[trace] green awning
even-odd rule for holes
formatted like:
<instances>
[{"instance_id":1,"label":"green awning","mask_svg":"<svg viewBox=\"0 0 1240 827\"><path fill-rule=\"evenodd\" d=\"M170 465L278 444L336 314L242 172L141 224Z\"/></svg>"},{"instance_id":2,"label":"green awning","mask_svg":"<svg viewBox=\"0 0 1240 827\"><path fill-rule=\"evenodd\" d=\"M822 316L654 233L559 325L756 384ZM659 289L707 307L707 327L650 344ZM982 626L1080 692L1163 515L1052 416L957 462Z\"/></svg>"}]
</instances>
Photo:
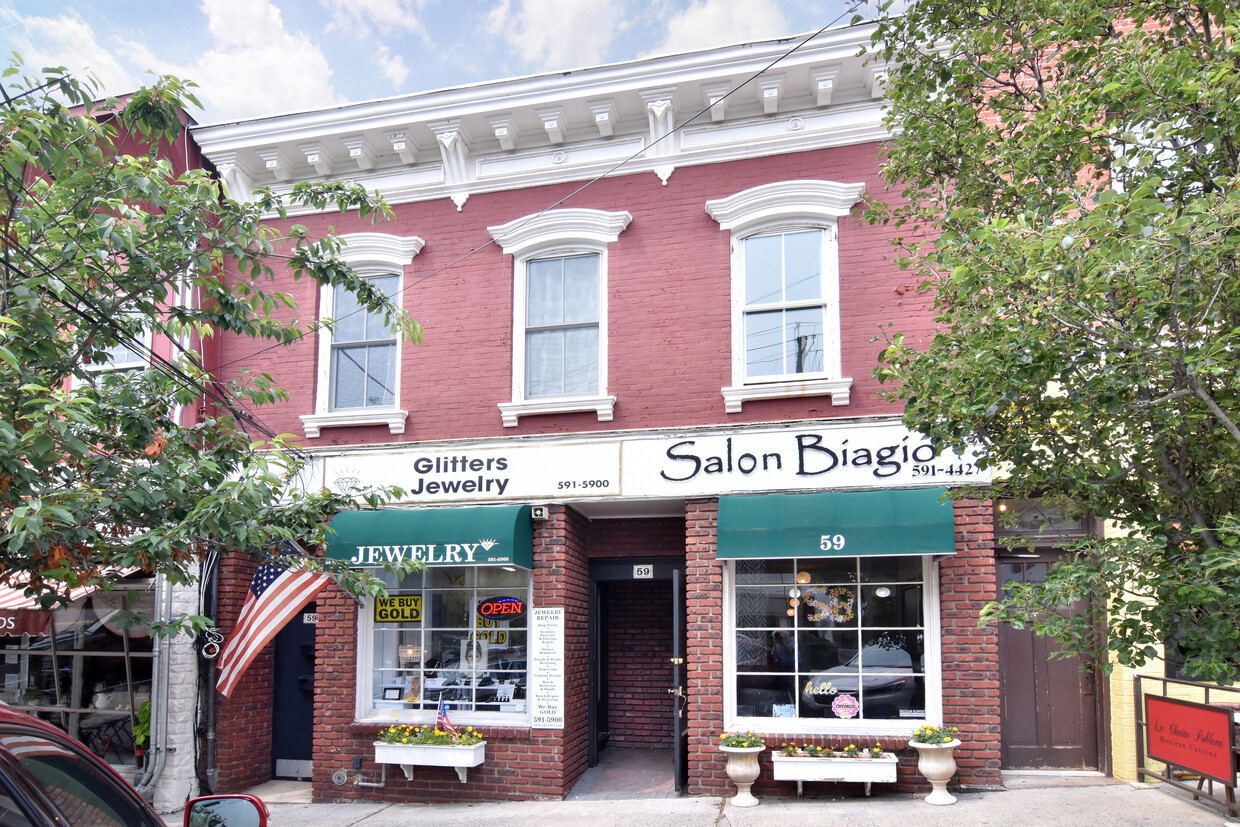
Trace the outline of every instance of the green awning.
<instances>
[{"instance_id":1,"label":"green awning","mask_svg":"<svg viewBox=\"0 0 1240 827\"><path fill-rule=\"evenodd\" d=\"M428 509L389 509L341 512L333 519L330 526L335 533L328 541L327 556L347 560L360 567L381 566L388 562L417 559L430 567L479 565L484 566L504 565L532 569L533 530L529 505L513 506Z\"/></svg>"},{"instance_id":2,"label":"green awning","mask_svg":"<svg viewBox=\"0 0 1240 827\"><path fill-rule=\"evenodd\" d=\"M720 497L718 511L718 558L729 559L893 555L949 555L955 553L954 513L950 501L940 500L945 488L911 490Z\"/></svg>"}]
</instances>

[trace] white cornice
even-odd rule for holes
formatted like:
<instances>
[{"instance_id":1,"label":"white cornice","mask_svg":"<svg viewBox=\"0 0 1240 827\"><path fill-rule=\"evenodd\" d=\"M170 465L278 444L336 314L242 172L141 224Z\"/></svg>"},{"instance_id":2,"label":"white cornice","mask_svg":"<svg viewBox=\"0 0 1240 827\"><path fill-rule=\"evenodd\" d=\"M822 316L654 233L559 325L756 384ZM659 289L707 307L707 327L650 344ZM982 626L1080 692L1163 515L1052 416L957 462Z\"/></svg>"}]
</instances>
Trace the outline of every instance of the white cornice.
<instances>
[{"instance_id":1,"label":"white cornice","mask_svg":"<svg viewBox=\"0 0 1240 827\"><path fill-rule=\"evenodd\" d=\"M757 186L724 198L706 201L706 212L720 224L721 229L742 235L756 227L774 220L805 219L831 220L849 214L864 193L864 183L849 184L820 180L792 180Z\"/></svg>"},{"instance_id":2,"label":"white cornice","mask_svg":"<svg viewBox=\"0 0 1240 827\"><path fill-rule=\"evenodd\" d=\"M546 211L522 217L501 225L487 227L488 231L506 254L521 255L527 251L550 243L577 243L584 242L599 245L614 243L633 218L627 210L612 212L581 208L565 208Z\"/></svg>"},{"instance_id":3,"label":"white cornice","mask_svg":"<svg viewBox=\"0 0 1240 827\"><path fill-rule=\"evenodd\" d=\"M829 30L789 54L804 37L737 45L558 73L498 81L326 109L194 128L194 137L208 158L227 171L236 196L247 197L252 187L265 185L280 193L302 180L345 180L376 189L393 203L451 197L462 209L470 194L589 179L627 161L619 174L654 171L666 182L673 168L878 140L889 137L881 122L882 100L875 98L875 73L857 53L869 41L872 25ZM732 92L719 102L720 90Z\"/></svg>"}]
</instances>

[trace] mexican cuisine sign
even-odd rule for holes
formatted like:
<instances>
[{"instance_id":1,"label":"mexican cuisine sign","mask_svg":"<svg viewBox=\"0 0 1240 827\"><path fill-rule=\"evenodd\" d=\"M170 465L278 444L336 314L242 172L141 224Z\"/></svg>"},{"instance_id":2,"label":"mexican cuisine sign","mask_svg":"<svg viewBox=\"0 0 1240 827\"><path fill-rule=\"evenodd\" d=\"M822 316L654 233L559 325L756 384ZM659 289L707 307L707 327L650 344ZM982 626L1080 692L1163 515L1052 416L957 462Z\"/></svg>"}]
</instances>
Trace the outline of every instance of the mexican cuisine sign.
<instances>
[{"instance_id":1,"label":"mexican cuisine sign","mask_svg":"<svg viewBox=\"0 0 1240 827\"><path fill-rule=\"evenodd\" d=\"M1229 786L1235 785L1236 768L1232 743L1232 710L1163 697L1147 695L1145 699L1148 757L1165 763L1190 770Z\"/></svg>"}]
</instances>

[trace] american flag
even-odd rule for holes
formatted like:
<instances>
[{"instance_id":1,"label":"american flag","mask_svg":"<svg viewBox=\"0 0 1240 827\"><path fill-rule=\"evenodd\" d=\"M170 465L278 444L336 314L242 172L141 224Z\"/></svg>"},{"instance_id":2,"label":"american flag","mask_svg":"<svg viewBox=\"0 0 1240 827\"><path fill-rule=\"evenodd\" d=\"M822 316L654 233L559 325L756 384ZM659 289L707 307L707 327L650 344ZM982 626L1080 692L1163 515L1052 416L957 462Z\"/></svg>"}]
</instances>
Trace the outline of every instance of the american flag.
<instances>
[{"instance_id":1,"label":"american flag","mask_svg":"<svg viewBox=\"0 0 1240 827\"><path fill-rule=\"evenodd\" d=\"M220 657L217 689L225 698L230 695L253 660L293 616L313 600L332 579L325 573L262 564L256 570L235 628Z\"/></svg>"},{"instance_id":2,"label":"american flag","mask_svg":"<svg viewBox=\"0 0 1240 827\"><path fill-rule=\"evenodd\" d=\"M446 732L454 737L459 734L448 718L448 707L444 697L441 693L438 703L436 725L436 729Z\"/></svg>"}]
</instances>

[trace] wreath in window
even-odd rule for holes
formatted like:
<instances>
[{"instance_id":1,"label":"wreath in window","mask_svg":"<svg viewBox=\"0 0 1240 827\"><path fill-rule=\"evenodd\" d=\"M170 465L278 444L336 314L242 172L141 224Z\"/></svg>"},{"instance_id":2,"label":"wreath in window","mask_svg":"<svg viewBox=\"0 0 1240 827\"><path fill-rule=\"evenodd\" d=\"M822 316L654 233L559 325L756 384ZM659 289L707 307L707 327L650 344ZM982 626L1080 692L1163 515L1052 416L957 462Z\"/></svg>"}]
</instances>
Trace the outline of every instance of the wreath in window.
<instances>
[{"instance_id":1,"label":"wreath in window","mask_svg":"<svg viewBox=\"0 0 1240 827\"><path fill-rule=\"evenodd\" d=\"M854 617L854 611L853 607L854 595L851 589L844 587L823 588L819 587L812 587L807 590L806 601L810 607L809 620L815 622L825 620L829 620L836 623L843 623L851 621Z\"/></svg>"}]
</instances>

